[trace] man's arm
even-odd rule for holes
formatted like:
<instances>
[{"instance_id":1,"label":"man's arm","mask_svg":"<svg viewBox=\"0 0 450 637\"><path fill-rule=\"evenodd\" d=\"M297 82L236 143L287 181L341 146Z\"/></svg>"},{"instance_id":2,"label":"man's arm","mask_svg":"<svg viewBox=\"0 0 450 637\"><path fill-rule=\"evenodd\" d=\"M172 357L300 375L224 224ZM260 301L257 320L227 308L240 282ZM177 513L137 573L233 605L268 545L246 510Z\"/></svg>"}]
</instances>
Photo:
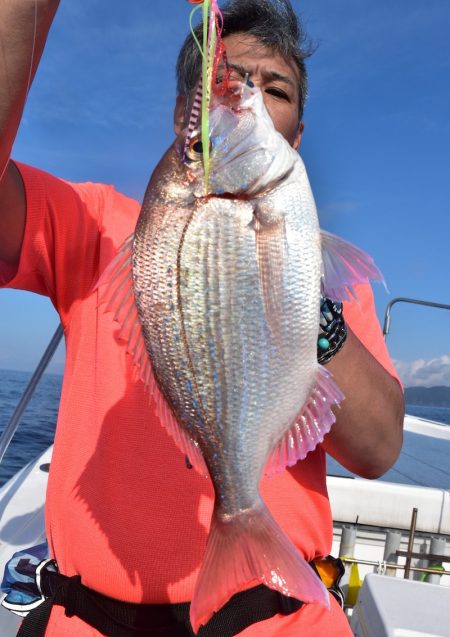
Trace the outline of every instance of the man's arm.
<instances>
[{"instance_id":1,"label":"man's arm","mask_svg":"<svg viewBox=\"0 0 450 637\"><path fill-rule=\"evenodd\" d=\"M337 419L330 432L325 438L323 448L351 471L366 478L377 478L388 470L396 460L401 450L403 431L404 401L400 385L369 352L352 332L349 328L345 345L325 367L331 371L336 382L345 395L345 399L335 411Z\"/></svg>"},{"instance_id":2,"label":"man's arm","mask_svg":"<svg viewBox=\"0 0 450 637\"><path fill-rule=\"evenodd\" d=\"M15 167L9 160L11 151L21 119L28 89L34 76L44 48L48 32L59 4L59 0L0 0L0 180L0 259L16 266L19 260L24 230L26 214L26 203L22 181Z\"/></svg>"}]
</instances>

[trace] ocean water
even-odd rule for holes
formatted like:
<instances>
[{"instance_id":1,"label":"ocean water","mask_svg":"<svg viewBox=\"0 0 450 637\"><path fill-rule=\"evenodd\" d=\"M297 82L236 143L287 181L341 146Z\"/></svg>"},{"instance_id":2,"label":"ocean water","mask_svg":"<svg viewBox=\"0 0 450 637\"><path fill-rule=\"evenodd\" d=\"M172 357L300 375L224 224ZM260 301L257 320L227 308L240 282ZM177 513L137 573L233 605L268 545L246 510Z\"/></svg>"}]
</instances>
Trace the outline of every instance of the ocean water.
<instances>
[{"instance_id":1,"label":"ocean water","mask_svg":"<svg viewBox=\"0 0 450 637\"><path fill-rule=\"evenodd\" d=\"M446 407L434 407L418 405L407 405L407 413L415 416L423 418L450 425L450 408Z\"/></svg>"},{"instance_id":2,"label":"ocean water","mask_svg":"<svg viewBox=\"0 0 450 637\"><path fill-rule=\"evenodd\" d=\"M38 385L30 402L22 417L19 427L0 465L0 485L4 484L12 475L52 444L57 417L62 380L62 375L45 374ZM3 431L10 419L32 375L32 373L0 369L0 431Z\"/></svg>"},{"instance_id":3,"label":"ocean water","mask_svg":"<svg viewBox=\"0 0 450 637\"><path fill-rule=\"evenodd\" d=\"M24 414L18 430L0 466L0 485L4 484L12 475L52 444L55 430L62 379L61 375L45 374L41 380ZM0 433L5 428L31 377L31 373L0 369ZM407 405L407 412L414 415L450 425L450 408Z\"/></svg>"}]
</instances>

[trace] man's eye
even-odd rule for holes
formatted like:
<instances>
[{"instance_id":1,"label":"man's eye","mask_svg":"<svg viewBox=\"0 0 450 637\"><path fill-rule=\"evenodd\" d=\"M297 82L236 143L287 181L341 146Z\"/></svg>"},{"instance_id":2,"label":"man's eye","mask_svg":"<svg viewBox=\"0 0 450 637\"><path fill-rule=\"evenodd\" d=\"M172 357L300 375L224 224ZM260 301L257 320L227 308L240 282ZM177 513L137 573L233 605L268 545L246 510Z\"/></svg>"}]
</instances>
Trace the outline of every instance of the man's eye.
<instances>
[{"instance_id":1,"label":"man's eye","mask_svg":"<svg viewBox=\"0 0 450 637\"><path fill-rule=\"evenodd\" d=\"M289 96L283 91L277 88L273 87L269 88L267 88L265 92L276 97L290 101L289 100Z\"/></svg>"}]
</instances>

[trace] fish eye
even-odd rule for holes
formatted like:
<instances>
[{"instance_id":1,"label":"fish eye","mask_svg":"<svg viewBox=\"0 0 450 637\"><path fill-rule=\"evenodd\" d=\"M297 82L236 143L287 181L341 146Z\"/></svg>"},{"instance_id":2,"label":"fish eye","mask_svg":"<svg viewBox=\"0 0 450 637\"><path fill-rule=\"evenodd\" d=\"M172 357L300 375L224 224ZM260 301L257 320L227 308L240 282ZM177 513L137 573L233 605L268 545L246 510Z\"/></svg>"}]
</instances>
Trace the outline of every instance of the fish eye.
<instances>
[{"instance_id":1,"label":"fish eye","mask_svg":"<svg viewBox=\"0 0 450 637\"><path fill-rule=\"evenodd\" d=\"M190 161L201 161L203 158L203 146L200 131L194 131L190 140L186 151L186 155ZM211 142L210 144L210 150L211 148Z\"/></svg>"},{"instance_id":2,"label":"fish eye","mask_svg":"<svg viewBox=\"0 0 450 637\"><path fill-rule=\"evenodd\" d=\"M201 140L197 139L192 143L191 148L192 152L198 154L202 154L203 152L203 146Z\"/></svg>"}]
</instances>

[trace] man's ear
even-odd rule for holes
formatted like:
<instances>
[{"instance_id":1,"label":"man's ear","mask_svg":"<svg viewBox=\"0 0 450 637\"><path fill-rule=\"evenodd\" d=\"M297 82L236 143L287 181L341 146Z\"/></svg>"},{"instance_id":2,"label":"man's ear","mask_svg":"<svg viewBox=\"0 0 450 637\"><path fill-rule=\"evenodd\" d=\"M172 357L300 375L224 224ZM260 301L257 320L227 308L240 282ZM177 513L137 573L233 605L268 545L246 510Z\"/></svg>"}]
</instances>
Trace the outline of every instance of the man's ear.
<instances>
[{"instance_id":1,"label":"man's ear","mask_svg":"<svg viewBox=\"0 0 450 637\"><path fill-rule=\"evenodd\" d=\"M297 132L294 140L293 147L297 151L300 145L304 129L304 123L302 120L299 124Z\"/></svg>"},{"instance_id":2,"label":"man's ear","mask_svg":"<svg viewBox=\"0 0 450 637\"><path fill-rule=\"evenodd\" d=\"M176 104L174 110L174 131L176 136L179 136L187 124L186 119L186 98L183 96L177 96L176 100Z\"/></svg>"}]
</instances>

